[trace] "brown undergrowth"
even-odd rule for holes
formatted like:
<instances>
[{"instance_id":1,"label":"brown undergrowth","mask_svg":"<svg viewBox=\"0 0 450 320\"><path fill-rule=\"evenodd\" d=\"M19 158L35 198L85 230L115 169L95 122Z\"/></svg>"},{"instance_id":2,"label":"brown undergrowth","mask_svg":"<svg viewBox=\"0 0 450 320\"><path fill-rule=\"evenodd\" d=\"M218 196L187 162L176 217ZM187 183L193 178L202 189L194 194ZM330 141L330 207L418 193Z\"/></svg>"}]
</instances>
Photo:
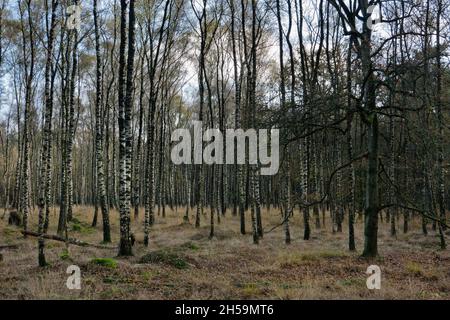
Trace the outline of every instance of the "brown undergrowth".
<instances>
[{"instance_id":1,"label":"brown undergrowth","mask_svg":"<svg viewBox=\"0 0 450 320\"><path fill-rule=\"evenodd\" d=\"M46 255L49 266L42 268L37 267L37 240L31 237L24 239L18 228L7 225L7 220L0 220L0 244L17 244L19 248L2 250L3 259L0 263L0 299L7 299L450 299L450 252L438 250L438 239L432 230L428 236L423 236L418 221L412 223L410 232L393 238L389 236L389 225L381 223L379 240L380 256L370 261L359 257L362 245L362 222L356 224L357 253L347 251L347 236L345 226L343 233L332 234L329 216L320 230L313 227L311 240L305 242L302 238L303 228L299 213L295 212L291 224L292 244L284 245L282 228L278 228L263 237L259 245L253 245L250 230L250 221L247 222L248 234L243 237L239 231L239 219L229 212L215 225L216 237L209 239L209 216L202 216L202 227L196 229L191 223L183 223L184 208L174 211L167 209L165 218L156 216L156 223L152 228L149 248L143 246L142 218L131 223L137 241L134 248L134 257L124 259L116 257L117 250L70 246L68 252L64 243L46 240ZM91 207L74 207L75 219L69 226L70 236L91 243L101 243L101 224L95 228L90 227L93 211ZM367 290L365 269L372 264L379 265L382 271L381 290ZM66 286L67 277L66 270L69 265L77 265L81 268L82 290L69 290ZM264 228L268 230L280 222L280 214L275 210L263 210ZM111 223L113 244L118 242L118 212L111 210ZM56 233L57 209L52 212L50 233ZM35 211L31 216L29 230L35 230L37 217Z\"/></svg>"}]
</instances>

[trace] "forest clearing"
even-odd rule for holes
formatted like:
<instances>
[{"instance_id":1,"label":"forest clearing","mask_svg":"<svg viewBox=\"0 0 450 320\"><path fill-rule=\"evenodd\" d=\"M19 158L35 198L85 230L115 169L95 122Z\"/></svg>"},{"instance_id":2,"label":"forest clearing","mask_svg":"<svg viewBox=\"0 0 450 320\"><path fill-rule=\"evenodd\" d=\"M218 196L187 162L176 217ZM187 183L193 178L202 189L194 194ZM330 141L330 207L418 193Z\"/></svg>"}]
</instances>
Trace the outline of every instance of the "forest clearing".
<instances>
[{"instance_id":1,"label":"forest clearing","mask_svg":"<svg viewBox=\"0 0 450 320\"><path fill-rule=\"evenodd\" d=\"M18 228L6 226L5 220L0 220L0 235L3 243L19 245L18 249L2 251L4 260L0 264L0 299L450 299L450 253L436 248L439 239L434 232L425 237L421 233L419 220L415 219L408 234L399 233L397 239L390 238L388 223L380 224L380 258L362 259L359 253L348 252L345 233L332 233L329 214L325 218L325 227L312 231L311 239L307 242L302 239L302 223L297 212L292 220L292 244L284 245L282 229L278 228L265 235L257 247L252 244L251 234L244 236L239 234L239 219L228 212L220 221L214 239L209 239L209 228L205 226L197 229L191 224L183 222L182 208L178 208L178 214L168 209L166 217L157 219L150 237L151 245L147 248L143 246L142 221L132 221L132 229L136 236L133 258L117 258L117 249L101 249L70 245L68 255L64 243L49 240L47 244L48 266L42 269L36 266L37 244L33 238L24 239ZM101 243L101 232L90 226L94 208L84 207L74 207L74 222L69 224L70 236L95 244ZM366 285L366 269L371 263L381 267L381 290L369 290ZM81 267L81 290L70 290L66 287L67 267L74 264ZM264 228L268 230L279 223L279 212L272 209L270 215L263 209ZM111 211L112 240L115 244L118 240L118 213ZM152 252L157 252L170 258L143 263L142 258ZM362 232L356 232L357 247L361 246ZM108 260L104 265L97 263L95 258L104 258ZM48 233L56 233L56 226L52 224ZM35 226L36 214L32 214L30 223Z\"/></svg>"}]
</instances>

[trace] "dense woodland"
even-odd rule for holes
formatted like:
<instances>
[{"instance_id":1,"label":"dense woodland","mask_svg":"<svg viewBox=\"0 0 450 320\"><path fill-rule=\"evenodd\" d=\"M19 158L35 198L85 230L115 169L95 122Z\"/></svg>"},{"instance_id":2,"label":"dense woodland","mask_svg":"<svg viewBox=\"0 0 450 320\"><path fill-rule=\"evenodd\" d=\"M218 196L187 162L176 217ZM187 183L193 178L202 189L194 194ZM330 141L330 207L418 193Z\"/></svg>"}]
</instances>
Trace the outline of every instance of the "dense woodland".
<instances>
[{"instance_id":1,"label":"dense woodland","mask_svg":"<svg viewBox=\"0 0 450 320\"><path fill-rule=\"evenodd\" d=\"M224 215L236 216L242 234L251 233L255 245L264 239L262 207L279 217L279 223L272 232L281 232L287 245L291 242L290 219L295 215L302 216L304 242L319 228L328 228L330 233L348 232L348 250L359 250L365 258L378 255L377 235L379 224L389 224L391 237L410 231L413 219L419 221L424 237L429 231L437 234L436 247L445 248L450 205L449 162L450 61L449 56L450 4L444 0L129 0L0 0L0 35L1 104L0 113L0 200L2 217L16 213L25 237L37 236L40 266L46 266L45 248L51 210L58 208L57 238L71 238L67 227L76 205L92 206L94 214L92 225L102 227L104 244L111 242L110 211L113 207L120 212L120 231L119 256L133 255L134 236L129 223L144 211L144 241L135 245L151 246L149 239L155 221L165 218L167 208L181 208L180 220L198 227L208 225L212 239ZM274 176L261 176L258 165L175 165L171 160L171 133L178 128L192 128L192 120L201 120L205 128L280 129L280 171ZM81 4L80 28L69 28L72 17L69 7ZM355 243L355 227L364 228L364 243ZM29 215L39 215L36 231L28 223Z\"/></svg>"}]
</instances>

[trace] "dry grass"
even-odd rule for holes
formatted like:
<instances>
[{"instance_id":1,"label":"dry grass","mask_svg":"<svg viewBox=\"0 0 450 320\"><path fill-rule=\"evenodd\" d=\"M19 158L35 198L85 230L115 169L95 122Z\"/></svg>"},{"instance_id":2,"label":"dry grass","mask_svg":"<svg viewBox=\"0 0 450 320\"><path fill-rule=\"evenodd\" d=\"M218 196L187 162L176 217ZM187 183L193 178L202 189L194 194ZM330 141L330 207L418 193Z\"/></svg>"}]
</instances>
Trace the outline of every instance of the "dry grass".
<instances>
[{"instance_id":1,"label":"dry grass","mask_svg":"<svg viewBox=\"0 0 450 320\"><path fill-rule=\"evenodd\" d=\"M239 219L228 213L220 225L216 224L216 237L209 241L209 217L202 217L202 227L198 229L181 221L184 210L179 208L177 213L167 210L167 218L157 217L155 226L151 229L151 241L148 249L143 246L142 221L134 221L132 226L137 240L134 250L135 257L124 259L116 257L116 250L104 250L86 247L70 246L68 253L64 244L52 241L46 241L46 253L49 266L45 268L37 268L37 242L35 238L23 239L18 228L6 226L6 220L0 220L0 244L19 244L19 250L2 250L3 259L0 263L0 299L362 299L450 299L450 252L437 250L438 240L434 234L425 237L420 234L420 226L413 224L409 235L399 234L397 239L391 238L388 233L389 227L383 223L380 227L380 257L372 261L361 259L357 253L348 253L346 229L343 234L331 234L329 220L326 227L319 230L312 229L312 239L308 241L301 240L303 229L298 212L291 223L293 240L290 246L284 245L282 228L278 228L266 235L259 245L253 245L251 235L242 236L239 232ZM70 236L94 243L101 243L101 225L94 229L89 226L94 209L87 207L75 207L76 223L70 223ZM365 269L371 264L378 264L382 270L382 290L367 290ZM82 290L70 290L66 288L67 267L73 264L80 266L82 274ZM264 225L267 230L281 221L277 211L264 212ZM112 210L111 217L113 243L118 243L118 213ZM356 227L357 247L362 248L362 226L360 221ZM36 212L31 216L30 229L36 229ZM53 223L57 222L56 209L51 218ZM49 233L55 233L56 225L52 224Z\"/></svg>"}]
</instances>

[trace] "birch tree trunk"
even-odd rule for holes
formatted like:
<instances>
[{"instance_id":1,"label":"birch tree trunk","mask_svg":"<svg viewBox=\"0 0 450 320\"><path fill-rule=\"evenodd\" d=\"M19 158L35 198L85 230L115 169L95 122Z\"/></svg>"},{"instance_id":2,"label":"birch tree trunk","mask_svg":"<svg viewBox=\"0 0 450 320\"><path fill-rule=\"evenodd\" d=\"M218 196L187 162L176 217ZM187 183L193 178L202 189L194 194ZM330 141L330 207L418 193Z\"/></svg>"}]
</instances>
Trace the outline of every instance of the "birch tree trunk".
<instances>
[{"instance_id":1,"label":"birch tree trunk","mask_svg":"<svg viewBox=\"0 0 450 320\"><path fill-rule=\"evenodd\" d=\"M103 134L101 118L102 118L102 82L101 65L102 63L100 49L100 38L98 22L97 0L93 0L93 11L95 34L96 64L96 80L95 117L96 143L95 142L96 150L96 158L97 180L98 189L97 193L100 197L100 202L102 214L103 230L103 242L110 243L111 241L108 206L104 173L104 159L103 155L104 151L103 146Z\"/></svg>"},{"instance_id":2,"label":"birch tree trunk","mask_svg":"<svg viewBox=\"0 0 450 320\"><path fill-rule=\"evenodd\" d=\"M27 8L29 35L28 34L30 45L30 51L29 66L27 61L28 61L26 49L26 38L23 21L23 14L21 11L23 50L23 56L25 63L26 84L25 91L25 107L23 129L23 139L22 137L23 152L21 164L21 179L20 202L20 206L22 210L23 218L23 228L26 233L28 226L29 202L29 187L28 183L29 177L29 148L30 122L32 98L32 87L34 75L35 57L35 49L33 31L33 19L31 15L31 0L27 0L26 4Z\"/></svg>"},{"instance_id":3,"label":"birch tree trunk","mask_svg":"<svg viewBox=\"0 0 450 320\"><path fill-rule=\"evenodd\" d=\"M56 25L56 11L58 4L58 0L52 0L51 11L50 30L48 31L47 48L45 71L45 82L44 95L45 105L44 114L43 137L41 153L41 166L39 178L39 194L38 205L39 209L38 224L38 234L40 235L38 241L38 260L39 266L43 267L47 265L44 251L45 245L43 235L46 231L45 225L48 225L49 214L43 211L49 210L50 200L50 183L48 180L51 176L50 172L51 170L51 143L52 134L53 97L51 91L51 75L53 67L53 58L54 36Z\"/></svg>"},{"instance_id":4,"label":"birch tree trunk","mask_svg":"<svg viewBox=\"0 0 450 320\"><path fill-rule=\"evenodd\" d=\"M132 83L135 47L134 46L135 15L134 8L134 1L130 1L128 23L128 44L127 69L125 74L125 52L127 39L126 32L126 22L127 0L121 0L120 48L119 57L119 114L118 118L119 132L119 202L120 224L120 233L119 256L132 256L132 249L130 223L130 204L131 162L132 143L131 124L132 90L133 90Z\"/></svg>"}]
</instances>

